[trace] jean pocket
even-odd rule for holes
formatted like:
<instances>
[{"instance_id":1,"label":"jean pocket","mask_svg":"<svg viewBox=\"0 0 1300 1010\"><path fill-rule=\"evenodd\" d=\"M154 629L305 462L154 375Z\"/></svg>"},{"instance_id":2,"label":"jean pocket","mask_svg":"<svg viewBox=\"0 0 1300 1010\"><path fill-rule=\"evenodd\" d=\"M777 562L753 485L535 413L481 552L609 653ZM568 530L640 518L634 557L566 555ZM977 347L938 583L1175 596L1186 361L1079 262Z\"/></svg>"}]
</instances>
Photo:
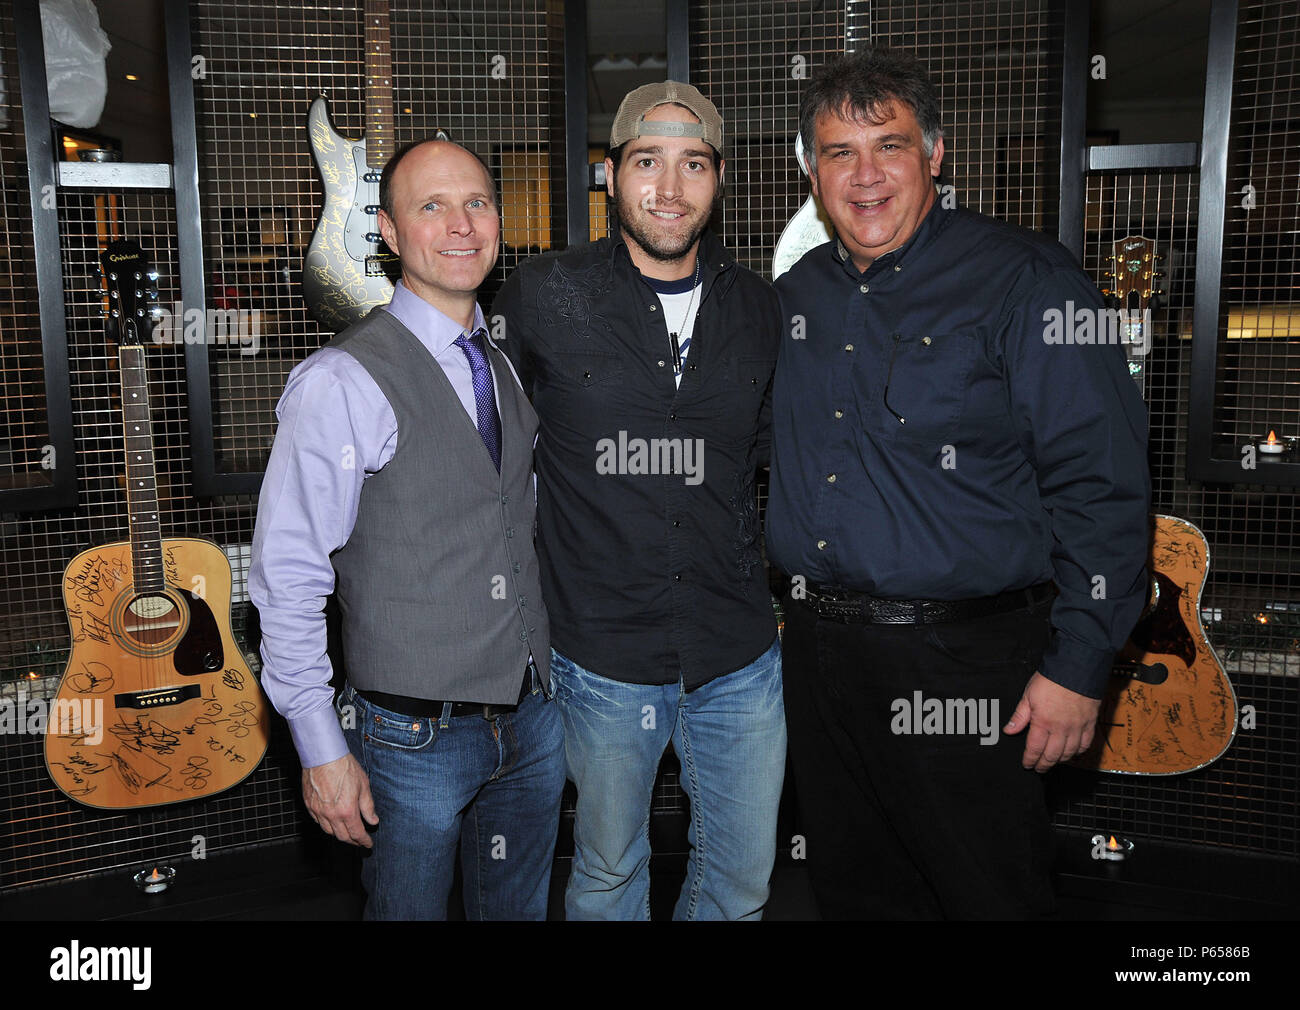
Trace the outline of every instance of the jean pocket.
<instances>
[{"instance_id":1,"label":"jean pocket","mask_svg":"<svg viewBox=\"0 0 1300 1010\"><path fill-rule=\"evenodd\" d=\"M389 711L367 703L359 714L363 736L366 744L397 750L417 750L430 746L436 737L438 730L438 721L434 718L416 718Z\"/></svg>"}]
</instances>

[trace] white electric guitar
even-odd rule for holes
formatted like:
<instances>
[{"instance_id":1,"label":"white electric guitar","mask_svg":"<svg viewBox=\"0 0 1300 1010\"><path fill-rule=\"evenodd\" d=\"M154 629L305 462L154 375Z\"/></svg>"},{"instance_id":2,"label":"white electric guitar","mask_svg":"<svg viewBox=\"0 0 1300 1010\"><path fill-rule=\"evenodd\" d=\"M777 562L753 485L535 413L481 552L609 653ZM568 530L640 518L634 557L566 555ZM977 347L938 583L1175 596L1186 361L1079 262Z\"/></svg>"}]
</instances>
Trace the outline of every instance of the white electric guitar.
<instances>
[{"instance_id":1,"label":"white electric guitar","mask_svg":"<svg viewBox=\"0 0 1300 1010\"><path fill-rule=\"evenodd\" d=\"M833 238L833 230L829 220L815 198L810 192L807 200L786 226L777 242L772 261L772 280L774 281L790 268L809 250ZM809 173L801 138L797 134L794 146L796 161L806 177Z\"/></svg>"}]
</instances>

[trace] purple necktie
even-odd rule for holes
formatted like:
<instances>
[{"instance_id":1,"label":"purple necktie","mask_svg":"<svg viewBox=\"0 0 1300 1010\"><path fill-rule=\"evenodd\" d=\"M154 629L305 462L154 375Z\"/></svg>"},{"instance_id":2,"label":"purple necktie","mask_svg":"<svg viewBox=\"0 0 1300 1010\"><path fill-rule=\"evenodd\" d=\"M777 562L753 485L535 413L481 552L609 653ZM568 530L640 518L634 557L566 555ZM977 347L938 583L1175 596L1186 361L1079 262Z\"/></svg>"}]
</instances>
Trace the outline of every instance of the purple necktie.
<instances>
[{"instance_id":1,"label":"purple necktie","mask_svg":"<svg viewBox=\"0 0 1300 1010\"><path fill-rule=\"evenodd\" d=\"M492 373L483 345L482 330L468 337L464 333L454 341L465 353L472 371L472 381L476 404L477 428L494 464L499 473L501 464L500 447L500 423L495 401Z\"/></svg>"}]
</instances>

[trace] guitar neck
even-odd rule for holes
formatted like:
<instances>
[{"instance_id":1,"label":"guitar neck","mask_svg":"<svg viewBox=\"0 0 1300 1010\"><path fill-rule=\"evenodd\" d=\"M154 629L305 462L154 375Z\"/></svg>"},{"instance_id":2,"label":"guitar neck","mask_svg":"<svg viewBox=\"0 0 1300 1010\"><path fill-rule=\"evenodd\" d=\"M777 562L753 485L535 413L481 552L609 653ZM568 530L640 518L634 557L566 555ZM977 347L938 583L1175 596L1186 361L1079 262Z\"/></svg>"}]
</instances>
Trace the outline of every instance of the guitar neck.
<instances>
[{"instance_id":1,"label":"guitar neck","mask_svg":"<svg viewBox=\"0 0 1300 1010\"><path fill-rule=\"evenodd\" d=\"M394 122L391 78L392 70L388 0L365 0L365 58L364 62L366 83L366 162L372 169L382 169L393 153Z\"/></svg>"},{"instance_id":2,"label":"guitar neck","mask_svg":"<svg viewBox=\"0 0 1300 1010\"><path fill-rule=\"evenodd\" d=\"M148 390L148 380L143 347L122 345L119 350L119 359L122 395L128 515L134 586L138 592L160 592L165 585L156 478Z\"/></svg>"}]
</instances>

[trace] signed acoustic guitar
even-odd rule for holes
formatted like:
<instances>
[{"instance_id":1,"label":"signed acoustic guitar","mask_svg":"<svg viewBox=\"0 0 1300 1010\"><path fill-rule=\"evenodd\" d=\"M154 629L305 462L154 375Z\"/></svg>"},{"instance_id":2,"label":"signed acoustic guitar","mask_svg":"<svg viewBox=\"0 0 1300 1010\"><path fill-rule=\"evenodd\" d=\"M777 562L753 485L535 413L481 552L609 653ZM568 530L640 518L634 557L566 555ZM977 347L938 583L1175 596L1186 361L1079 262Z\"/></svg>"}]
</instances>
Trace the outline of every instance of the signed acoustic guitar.
<instances>
[{"instance_id":1,"label":"signed acoustic guitar","mask_svg":"<svg viewBox=\"0 0 1300 1010\"><path fill-rule=\"evenodd\" d=\"M1175 516L1154 515L1148 606L1115 662L1092 748L1071 763L1101 771L1151 775L1170 775L1196 770L1221 757L1235 736L1238 708L1233 688L1203 629L1200 613L1201 594L1208 575L1209 550L1205 535L1193 524ZM1134 234L1113 243L1110 269L1102 291L1111 307L1120 313L1120 340L1128 358L1129 372L1145 399L1146 357L1152 342L1150 311L1160 293L1155 286L1158 258L1153 240Z\"/></svg>"},{"instance_id":2,"label":"signed acoustic guitar","mask_svg":"<svg viewBox=\"0 0 1300 1010\"><path fill-rule=\"evenodd\" d=\"M269 714L259 688L234 641L230 628L231 568L221 548L206 539L161 537L142 332L149 317L153 278L138 244L117 240L100 256L109 294L109 330L116 330L119 352L129 539L84 551L73 558L63 577L63 595L72 637L71 657L49 710L44 754L51 779L68 797L87 806L118 810L163 805L214 795L238 784L256 767L267 749Z\"/></svg>"}]
</instances>

